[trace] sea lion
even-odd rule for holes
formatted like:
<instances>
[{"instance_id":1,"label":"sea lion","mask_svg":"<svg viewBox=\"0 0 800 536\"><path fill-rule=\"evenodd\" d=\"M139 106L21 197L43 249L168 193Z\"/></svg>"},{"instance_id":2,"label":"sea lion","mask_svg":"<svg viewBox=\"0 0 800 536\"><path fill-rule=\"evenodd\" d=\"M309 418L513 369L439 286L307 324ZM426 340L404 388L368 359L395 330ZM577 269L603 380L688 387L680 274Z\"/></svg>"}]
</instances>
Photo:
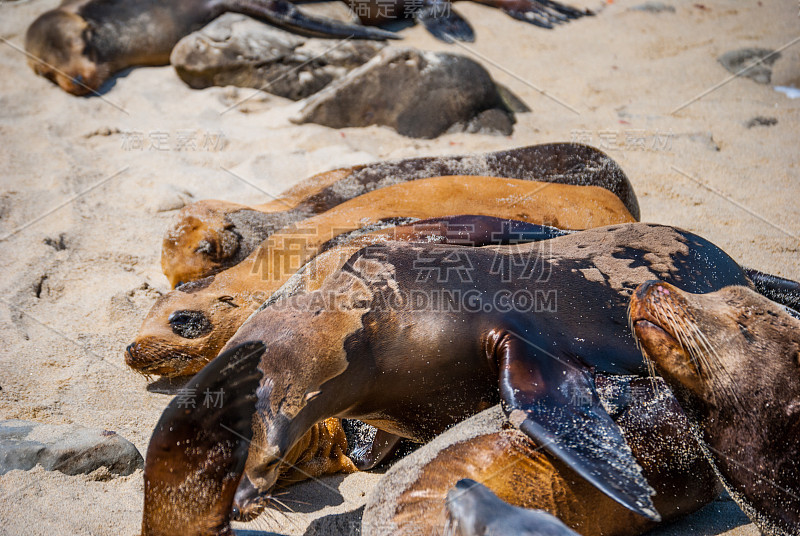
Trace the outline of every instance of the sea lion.
<instances>
[{"instance_id":1,"label":"sea lion","mask_svg":"<svg viewBox=\"0 0 800 536\"><path fill-rule=\"evenodd\" d=\"M456 520L454 536L503 536L511 534L522 536L581 536L570 529L554 516L541 510L529 510L512 506L500 499L485 486L471 479L461 479L447 495L446 504L450 517Z\"/></svg>"},{"instance_id":2,"label":"sea lion","mask_svg":"<svg viewBox=\"0 0 800 536\"><path fill-rule=\"evenodd\" d=\"M616 196L601 187L577 186L485 177L437 177L391 186L365 194L342 204L329 211L284 229L272 235L242 263L208 278L183 285L158 299L145 319L136 339L126 350L126 363L138 372L171 376L193 374L213 358L249 315L305 263L325 248L334 237L389 218L402 217L423 218L465 213L495 216L576 229L634 220Z\"/></svg>"},{"instance_id":3,"label":"sea lion","mask_svg":"<svg viewBox=\"0 0 800 536\"><path fill-rule=\"evenodd\" d=\"M215 274L242 261L271 234L282 228L330 209L352 198L383 187L424 178L451 175L491 176L565 184L598 186L607 189L619 197L636 221L640 216L638 202L628 178L614 160L595 148L575 143L550 143L478 155L467 155L414 158L356 166L321 173L302 181L276 199L261 205L249 206L217 200L200 201L182 208L165 234L162 247L161 263L163 272L173 287Z\"/></svg>"},{"instance_id":4,"label":"sea lion","mask_svg":"<svg viewBox=\"0 0 800 536\"><path fill-rule=\"evenodd\" d=\"M626 323L629 295L639 283L655 278L668 280L690 291L709 292L731 285L751 285L740 266L714 244L683 230L652 224L623 224L515 246L470 247L416 243L390 242L357 250L314 290L275 300L250 318L228 342L229 347L250 341L261 341L269 348L259 365L264 374L259 393L258 424L242 480L266 493L275 482L279 458L315 423L326 417L356 418L387 432L421 442L428 441L450 425L502 400L511 423L609 497L644 517L659 519L647 484L617 425L598 401L593 379L594 373L647 376L647 368ZM587 403L578 406L568 402L575 396ZM332 250L320 258L340 254Z\"/></svg>"},{"instance_id":5,"label":"sea lion","mask_svg":"<svg viewBox=\"0 0 800 536\"><path fill-rule=\"evenodd\" d=\"M305 13L288 0L170 0L166 2L155 0L64 0L60 6L43 14L32 23L26 34L26 48L29 64L36 74L46 77L65 91L76 95L97 94L102 84L116 72L128 67L147 65L167 65L172 48L183 37L201 28L225 12L241 13L288 30L311 36L384 40L401 38L393 32L313 16ZM436 36L448 42L454 39L473 41L471 28L450 6L447 0L421 0L410 2L403 0L345 0L366 23L381 23L394 18L416 17ZM546 27L589 14L548 0L475 0L483 4L500 9L515 18Z\"/></svg>"},{"instance_id":6,"label":"sea lion","mask_svg":"<svg viewBox=\"0 0 800 536\"><path fill-rule=\"evenodd\" d=\"M46 12L36 19L27 30L25 46L29 65L36 74L47 78L64 90L75 95L98 94L101 85L115 73L127 67L147 65L167 65L174 45L183 37L201 28L225 12L242 13L281 27L311 35L330 37L375 39L380 40L398 37L392 32L307 15L285 0L64 0L58 8Z\"/></svg>"},{"instance_id":7,"label":"sea lion","mask_svg":"<svg viewBox=\"0 0 800 536\"><path fill-rule=\"evenodd\" d=\"M733 286L709 294L699 295L686 292L664 282L650 281L641 285L631 298L630 321L643 352L652 361L696 426L695 433L705 447L723 483L737 503L766 536L800 534L800 391L800 321L789 311L745 287Z\"/></svg>"},{"instance_id":8,"label":"sea lion","mask_svg":"<svg viewBox=\"0 0 800 536\"><path fill-rule=\"evenodd\" d=\"M363 533L375 536L430 535L445 533L448 525L463 535L483 534L478 527L493 527L486 534L517 534L517 523L540 522L541 514L521 509L545 510L583 536L632 536L641 534L654 526L653 522L622 507L575 474L570 467L542 450L523 433L509 424L501 408L496 406L458 424L394 465L368 496L363 518ZM596 376L595 380L600 400L620 429L646 479L656 491L653 501L664 521L691 513L714 499L722 489L703 453L690 434L687 418L663 381L627 376ZM480 480L489 490L460 485L459 479Z\"/></svg>"}]
</instances>

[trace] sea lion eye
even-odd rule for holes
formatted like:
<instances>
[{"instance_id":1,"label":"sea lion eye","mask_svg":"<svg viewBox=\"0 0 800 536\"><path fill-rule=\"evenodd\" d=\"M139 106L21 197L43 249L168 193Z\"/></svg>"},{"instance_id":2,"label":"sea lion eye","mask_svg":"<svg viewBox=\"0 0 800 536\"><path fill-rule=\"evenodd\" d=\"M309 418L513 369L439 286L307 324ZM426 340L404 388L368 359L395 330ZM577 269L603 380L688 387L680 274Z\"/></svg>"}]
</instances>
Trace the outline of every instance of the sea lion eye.
<instances>
[{"instance_id":1,"label":"sea lion eye","mask_svg":"<svg viewBox=\"0 0 800 536\"><path fill-rule=\"evenodd\" d=\"M199 311L181 310L172 313L168 320L174 333L181 337L189 339L197 338L210 332L213 326L204 313Z\"/></svg>"}]
</instances>

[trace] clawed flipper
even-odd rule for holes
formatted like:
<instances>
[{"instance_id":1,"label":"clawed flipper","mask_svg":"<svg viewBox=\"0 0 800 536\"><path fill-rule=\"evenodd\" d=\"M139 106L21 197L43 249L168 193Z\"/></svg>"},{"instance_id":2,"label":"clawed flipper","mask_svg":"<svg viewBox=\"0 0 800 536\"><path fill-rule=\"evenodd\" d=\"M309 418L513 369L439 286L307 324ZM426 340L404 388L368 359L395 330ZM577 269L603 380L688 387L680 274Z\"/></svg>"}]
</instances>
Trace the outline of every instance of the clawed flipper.
<instances>
[{"instance_id":1,"label":"clawed flipper","mask_svg":"<svg viewBox=\"0 0 800 536\"><path fill-rule=\"evenodd\" d=\"M470 25L462 16L452 9L450 2L442 0L429 0L422 8L415 12L415 19L427 29L434 37L445 42L450 43L455 41L470 42L474 42L475 38L473 29Z\"/></svg>"},{"instance_id":2,"label":"clawed flipper","mask_svg":"<svg viewBox=\"0 0 800 536\"><path fill-rule=\"evenodd\" d=\"M481 3L502 10L513 18L527 22L543 28L552 29L555 25L565 23L570 20L593 14L588 11L583 11L549 0L476 0Z\"/></svg>"}]
</instances>

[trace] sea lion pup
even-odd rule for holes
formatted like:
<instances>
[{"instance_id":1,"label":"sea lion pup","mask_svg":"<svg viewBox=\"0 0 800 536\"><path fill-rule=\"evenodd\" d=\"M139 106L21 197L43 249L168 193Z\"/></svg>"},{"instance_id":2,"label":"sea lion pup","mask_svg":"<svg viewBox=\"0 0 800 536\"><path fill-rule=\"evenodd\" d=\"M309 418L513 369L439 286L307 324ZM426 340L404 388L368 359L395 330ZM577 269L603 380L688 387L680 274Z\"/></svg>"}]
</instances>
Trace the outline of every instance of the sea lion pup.
<instances>
[{"instance_id":1,"label":"sea lion pup","mask_svg":"<svg viewBox=\"0 0 800 536\"><path fill-rule=\"evenodd\" d=\"M584 536L632 536L644 533L654 526L652 522L622 507L581 478L568 466L541 449L524 434L509 424L501 408L496 406L458 424L392 466L368 497L363 516L363 533L375 536L420 536L446 533L448 525L457 534L518 534L518 527L540 522L542 516L533 510L544 510ZM693 512L714 499L722 491L713 471L689 431L689 424L679 405L661 379L597 375L595 379L601 402L620 429L646 479L656 491L653 502L665 521ZM483 482L489 489L466 485L460 479Z\"/></svg>"},{"instance_id":2,"label":"sea lion pup","mask_svg":"<svg viewBox=\"0 0 800 536\"><path fill-rule=\"evenodd\" d=\"M493 216L574 229L634 221L619 199L607 190L591 186L576 186L486 177L437 177L396 185L365 194L340 205L329 211L284 229L272 235L244 261L232 268L205 279L184 285L159 298L145 319L136 339L126 350L126 363L140 373L172 376L193 374L213 358L249 315L303 265L325 248L327 243L337 236L387 219L400 217L425 218L465 213Z\"/></svg>"},{"instance_id":3,"label":"sea lion pup","mask_svg":"<svg viewBox=\"0 0 800 536\"><path fill-rule=\"evenodd\" d=\"M146 65L167 65L174 45L183 37L201 28L225 12L242 13L284 28L311 35L346 38L350 37L381 40L398 37L395 33L306 15L286 0L64 0L60 6L41 15L28 28L25 45L29 65L35 73L52 81L65 91L75 95L96 94L101 85L116 72L128 67Z\"/></svg>"},{"instance_id":4,"label":"sea lion pup","mask_svg":"<svg viewBox=\"0 0 800 536\"><path fill-rule=\"evenodd\" d=\"M352 198L383 187L424 178L452 175L481 175L566 184L598 186L607 189L621 199L632 216L638 221L640 212L637 200L630 182L616 162L601 151L585 145L570 143L550 143L478 155L466 155L414 158L356 166L322 173L302 181L276 199L261 205L249 206L217 200L200 201L182 208L165 234L162 247L161 263L163 272L173 287L217 273L242 261L271 234L286 226L328 210Z\"/></svg>"},{"instance_id":5,"label":"sea lion pup","mask_svg":"<svg viewBox=\"0 0 800 536\"><path fill-rule=\"evenodd\" d=\"M463 479L448 493L446 502L449 514L457 522L452 536L503 536L512 534L522 536L581 536L570 529L554 516L541 510L530 510L512 506L498 498L485 486L471 479Z\"/></svg>"},{"instance_id":6,"label":"sea lion pup","mask_svg":"<svg viewBox=\"0 0 800 536\"><path fill-rule=\"evenodd\" d=\"M742 509L766 536L800 534L800 390L800 321L781 307L747 288L732 286L710 294L697 295L682 291L664 282L653 281L641 284L631 299L630 320L643 351L673 390L680 403L697 426L695 430L725 486Z\"/></svg>"},{"instance_id":7,"label":"sea lion pup","mask_svg":"<svg viewBox=\"0 0 800 536\"><path fill-rule=\"evenodd\" d=\"M670 280L690 291L709 292L731 285L751 285L739 265L713 244L684 230L652 224L626 224L594 229L524 245L472 247L418 243L390 242L359 249L312 291L274 300L244 323L227 345L260 340L269 348L259 365L265 376L260 386L256 428L243 479L265 493L276 481L278 459L315 423L326 417L355 418L387 432L420 442L429 440L449 426L502 400L511 423L613 500L650 519L659 519L647 484L617 425L597 400L593 374L647 375L647 368L627 326L627 309L630 293L640 283L655 278ZM576 396L586 404L570 404ZM332 250L319 258L339 254Z\"/></svg>"}]
</instances>

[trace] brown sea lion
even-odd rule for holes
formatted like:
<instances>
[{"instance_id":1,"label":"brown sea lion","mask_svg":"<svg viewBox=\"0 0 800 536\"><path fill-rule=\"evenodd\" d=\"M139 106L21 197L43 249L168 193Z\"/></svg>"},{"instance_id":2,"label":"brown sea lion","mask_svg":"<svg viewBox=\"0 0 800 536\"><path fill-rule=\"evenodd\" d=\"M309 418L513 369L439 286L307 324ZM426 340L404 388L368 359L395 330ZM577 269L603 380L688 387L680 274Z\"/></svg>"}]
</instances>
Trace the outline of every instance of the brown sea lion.
<instances>
[{"instance_id":1,"label":"brown sea lion","mask_svg":"<svg viewBox=\"0 0 800 536\"><path fill-rule=\"evenodd\" d=\"M225 12L242 13L283 28L310 36L386 40L400 37L392 32L313 16L305 13L286 0L64 0L60 6L43 14L27 30L25 48L29 55L29 64L36 74L46 77L64 90L75 95L98 94L101 85L116 72L128 67L144 65L167 65L172 48L183 37L201 28ZM392 0L387 3L380 0L344 0L360 15L363 22L374 24L397 18L415 17L442 40L473 40L471 27L443 0ZM547 0L476 0L483 4L500 9L516 18L546 27L588 14Z\"/></svg>"},{"instance_id":2,"label":"brown sea lion","mask_svg":"<svg viewBox=\"0 0 800 536\"><path fill-rule=\"evenodd\" d=\"M415 158L350 167L318 174L299 183L276 199L261 205L249 206L217 200L198 201L181 209L164 237L161 260L162 270L173 287L217 273L242 261L271 234L282 228L330 209L359 195L388 186L424 178L451 175L481 175L577 185L590 185L605 188L620 198L633 217L638 221L640 213L638 203L630 182L615 161L599 150L585 145L569 143L551 143L531 146L478 155L467 155Z\"/></svg>"},{"instance_id":3,"label":"brown sea lion","mask_svg":"<svg viewBox=\"0 0 800 536\"><path fill-rule=\"evenodd\" d=\"M362 532L373 536L432 535L445 533L448 525L464 536L483 534L512 535L522 527L543 523L541 514L520 508L546 511L583 536L633 536L641 534L654 526L653 522L622 507L580 477L566 464L550 455L523 433L509 425L501 408L497 406L458 424L394 465L369 495L363 516ZM657 491L652 501L664 520L691 513L714 499L721 490L714 473L689 431L689 424L679 405L662 381L627 376L619 377L598 375L595 379L600 399L620 429L647 481ZM459 484L459 479L471 479L485 484L491 492ZM564 534L575 534L572 530L560 528Z\"/></svg>"},{"instance_id":4,"label":"brown sea lion","mask_svg":"<svg viewBox=\"0 0 800 536\"><path fill-rule=\"evenodd\" d=\"M115 73L127 67L146 65L167 65L174 45L183 37L204 26L224 12L242 13L279 26L307 34L331 37L377 39L397 38L392 32L307 15L285 0L65 0L60 6L41 15L27 29L25 46L29 64L36 74L46 77L65 91L76 95L97 94L101 85Z\"/></svg>"},{"instance_id":5,"label":"brown sea lion","mask_svg":"<svg viewBox=\"0 0 800 536\"><path fill-rule=\"evenodd\" d=\"M337 236L389 218L401 217L424 218L466 213L501 217L574 229L634 221L619 199L607 190L590 186L576 186L486 177L437 177L396 185L365 194L342 204L329 211L284 229L272 235L244 261L232 268L205 279L184 285L158 299L145 319L135 341L126 350L126 363L140 373L172 376L194 374L213 358L249 315L305 263L321 251Z\"/></svg>"},{"instance_id":6,"label":"brown sea lion","mask_svg":"<svg viewBox=\"0 0 800 536\"><path fill-rule=\"evenodd\" d=\"M276 482L279 459L315 422L331 416L359 419L387 432L418 441L428 441L450 425L502 400L510 422L600 491L631 510L651 519L659 519L650 497L651 492L618 427L600 403L594 385L594 374L647 376L647 368L627 325L628 296L638 284L657 276L691 291L709 292L731 285L751 285L741 268L719 248L696 235L670 227L647 224L627 224L596 229L517 246L467 247L418 243L390 242L363 248L346 257L333 250L319 257L335 256L343 265L311 291L280 297L250 318L227 344L231 347L249 341L262 341L268 348L259 367L264 372L254 435L242 482L265 493ZM575 396L586 403L571 404Z\"/></svg>"},{"instance_id":7,"label":"brown sea lion","mask_svg":"<svg viewBox=\"0 0 800 536\"><path fill-rule=\"evenodd\" d=\"M696 427L695 431L724 484L736 502L765 535L800 535L800 376L800 321L795 314L745 287L731 286L710 294L698 295L683 291L667 283L651 281L641 285L631 298L630 321L644 353L670 386Z\"/></svg>"}]
</instances>

